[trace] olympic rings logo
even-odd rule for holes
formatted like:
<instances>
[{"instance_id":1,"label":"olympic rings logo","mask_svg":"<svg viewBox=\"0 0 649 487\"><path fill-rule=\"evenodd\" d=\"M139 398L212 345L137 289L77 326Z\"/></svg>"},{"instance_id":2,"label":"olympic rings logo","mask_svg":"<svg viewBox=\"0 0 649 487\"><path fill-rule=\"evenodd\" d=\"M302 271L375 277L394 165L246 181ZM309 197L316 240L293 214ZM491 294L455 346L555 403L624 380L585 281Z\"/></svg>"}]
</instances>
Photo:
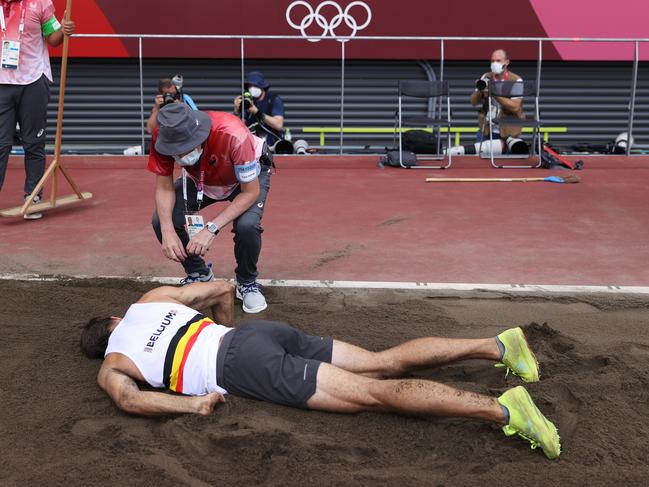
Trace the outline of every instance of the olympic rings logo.
<instances>
[{"instance_id":1,"label":"olympic rings logo","mask_svg":"<svg viewBox=\"0 0 649 487\"><path fill-rule=\"evenodd\" d=\"M286 19L289 25L293 28L300 31L302 36L311 42L318 42L323 39L329 37L337 40L340 42L345 42L356 35L358 31L365 29L370 23L372 19L372 13L370 8L365 2L359 1L354 1L348 4L344 11L338 3L328 0L322 2L314 9L308 2L301 0L297 0L290 4L286 11ZM293 9L299 6L306 8L307 13L298 24L292 21L291 14ZM349 12L355 7L363 8L365 10L367 19L364 23L359 25L358 21ZM341 26L343 22L351 31L350 35L344 36L348 39L338 39L335 29ZM321 12L326 7L333 7L337 13L329 21ZM305 31L315 23L318 27L322 29L322 34L318 35L310 35Z\"/></svg>"}]
</instances>

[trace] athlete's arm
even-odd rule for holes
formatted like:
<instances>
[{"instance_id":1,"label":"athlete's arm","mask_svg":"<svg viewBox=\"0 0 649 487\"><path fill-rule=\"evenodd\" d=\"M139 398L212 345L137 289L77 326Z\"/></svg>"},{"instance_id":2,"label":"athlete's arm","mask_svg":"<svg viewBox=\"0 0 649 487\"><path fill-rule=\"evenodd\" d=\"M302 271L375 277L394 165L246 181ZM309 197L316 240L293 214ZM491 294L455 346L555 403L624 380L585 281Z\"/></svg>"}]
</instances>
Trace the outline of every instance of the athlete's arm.
<instances>
[{"instance_id":1,"label":"athlete's arm","mask_svg":"<svg viewBox=\"0 0 649 487\"><path fill-rule=\"evenodd\" d=\"M225 402L223 395L214 392L204 396L179 396L158 392L141 391L133 379L122 371L115 367L120 358L109 354L99 371L98 384L111 398L119 408L127 413L150 416L189 413L208 415L212 413L216 404Z\"/></svg>"},{"instance_id":2,"label":"athlete's arm","mask_svg":"<svg viewBox=\"0 0 649 487\"><path fill-rule=\"evenodd\" d=\"M194 309L200 310L210 308L215 322L222 324L229 324L233 323L235 290L233 285L224 281L212 281L203 283L195 283L179 287L163 286L148 292L138 301L139 303L150 302L177 302Z\"/></svg>"}]
</instances>

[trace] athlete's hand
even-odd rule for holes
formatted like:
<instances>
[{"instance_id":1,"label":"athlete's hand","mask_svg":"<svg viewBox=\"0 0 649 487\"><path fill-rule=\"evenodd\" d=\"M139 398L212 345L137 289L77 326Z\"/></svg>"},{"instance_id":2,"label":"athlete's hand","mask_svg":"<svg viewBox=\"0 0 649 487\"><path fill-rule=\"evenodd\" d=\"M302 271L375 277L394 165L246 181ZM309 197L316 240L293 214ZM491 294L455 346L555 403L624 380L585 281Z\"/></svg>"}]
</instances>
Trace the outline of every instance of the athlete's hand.
<instances>
[{"instance_id":1,"label":"athlete's hand","mask_svg":"<svg viewBox=\"0 0 649 487\"><path fill-rule=\"evenodd\" d=\"M182 262L187 258L187 254L178 235L173 230L167 233L163 233L162 238L162 250L164 255L168 258L177 262Z\"/></svg>"},{"instance_id":2,"label":"athlete's hand","mask_svg":"<svg viewBox=\"0 0 649 487\"><path fill-rule=\"evenodd\" d=\"M225 403L225 399L223 395L219 393L214 392L203 396L195 396L195 401L196 413L202 415L206 416L211 414L214 410L215 406L220 403Z\"/></svg>"},{"instance_id":3,"label":"athlete's hand","mask_svg":"<svg viewBox=\"0 0 649 487\"><path fill-rule=\"evenodd\" d=\"M199 255L203 257L209 249L209 247L214 239L215 235L210 232L205 228L204 228L194 236L189 242L187 246L187 253L191 255Z\"/></svg>"}]
</instances>

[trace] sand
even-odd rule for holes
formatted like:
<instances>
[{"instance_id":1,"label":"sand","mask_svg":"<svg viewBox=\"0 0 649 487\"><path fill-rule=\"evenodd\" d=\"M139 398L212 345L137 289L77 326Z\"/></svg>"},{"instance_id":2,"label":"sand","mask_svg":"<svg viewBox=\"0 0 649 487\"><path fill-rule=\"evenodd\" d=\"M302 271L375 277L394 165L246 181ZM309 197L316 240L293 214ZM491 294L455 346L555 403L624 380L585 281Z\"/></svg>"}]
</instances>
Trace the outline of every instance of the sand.
<instances>
[{"instance_id":1,"label":"sand","mask_svg":"<svg viewBox=\"0 0 649 487\"><path fill-rule=\"evenodd\" d=\"M0 456L0 485L192 485L517 485L648 485L646 439L649 435L649 298L619 295L531 296L484 292L467 293L266 289L270 308L256 317L287 322L310 333L331 335L376 351L425 334L464 337L492 336L508 326L523 325L541 364L541 382L527 386L539 406L559 428L564 452L559 460L552 462L518 438L506 438L496 426L467 420L410 418L371 413L345 415L299 410L230 396L210 417L137 418L120 412L95 384L100 362L87 360L78 352L79 325L93 315L120 314L152 285L125 281L61 281L45 282L0 282L0 371ZM481 393L498 394L521 381L482 360L451 365L417 375ZM243 322L247 317L239 310L235 320Z\"/></svg>"}]
</instances>

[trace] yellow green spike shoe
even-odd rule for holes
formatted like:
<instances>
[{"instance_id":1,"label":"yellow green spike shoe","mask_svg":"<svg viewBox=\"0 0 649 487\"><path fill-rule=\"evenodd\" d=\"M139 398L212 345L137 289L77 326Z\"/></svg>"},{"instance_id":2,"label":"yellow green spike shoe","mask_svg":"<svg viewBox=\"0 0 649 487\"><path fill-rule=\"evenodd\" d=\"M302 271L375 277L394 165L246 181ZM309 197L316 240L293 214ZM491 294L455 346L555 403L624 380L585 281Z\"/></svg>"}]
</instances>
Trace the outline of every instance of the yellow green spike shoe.
<instances>
[{"instance_id":1,"label":"yellow green spike shoe","mask_svg":"<svg viewBox=\"0 0 649 487\"><path fill-rule=\"evenodd\" d=\"M540 446L548 459L557 459L561 453L560 440L556 426L546 418L538 409L524 387L519 386L508 390L498 398L499 403L507 408L509 412L509 423L502 428L506 436L517 435L529 441L533 450Z\"/></svg>"},{"instance_id":2,"label":"yellow green spike shoe","mask_svg":"<svg viewBox=\"0 0 649 487\"><path fill-rule=\"evenodd\" d=\"M520 327L509 329L497 336L497 338L504 347L504 354L501 361L496 367L505 367L515 375L519 376L524 382L535 382L539 381L539 366L535 356L531 350Z\"/></svg>"}]
</instances>

